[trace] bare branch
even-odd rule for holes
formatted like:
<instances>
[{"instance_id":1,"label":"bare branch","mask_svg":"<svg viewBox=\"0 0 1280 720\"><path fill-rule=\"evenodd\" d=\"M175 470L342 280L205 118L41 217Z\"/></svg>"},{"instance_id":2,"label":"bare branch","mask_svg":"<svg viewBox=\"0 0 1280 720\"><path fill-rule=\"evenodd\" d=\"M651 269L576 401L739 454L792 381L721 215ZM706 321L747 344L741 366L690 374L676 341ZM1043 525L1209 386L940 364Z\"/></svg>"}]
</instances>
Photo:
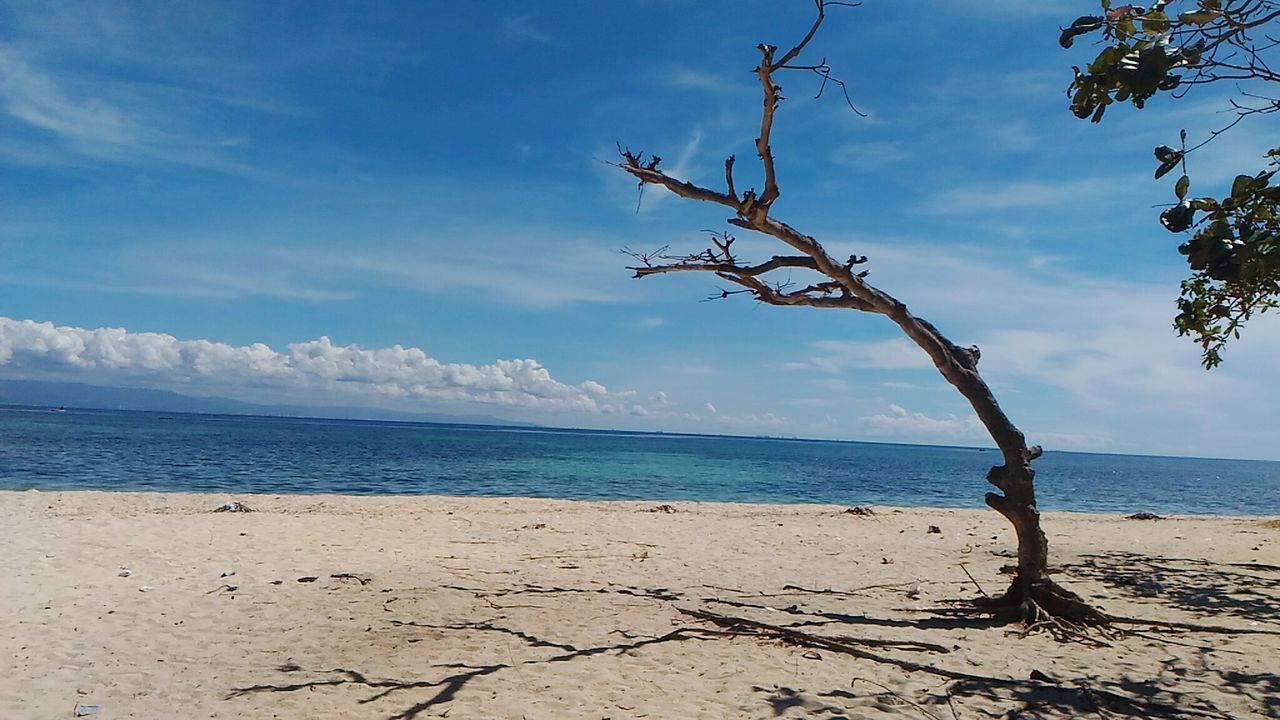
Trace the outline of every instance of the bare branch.
<instances>
[{"instance_id":1,"label":"bare branch","mask_svg":"<svg viewBox=\"0 0 1280 720\"><path fill-rule=\"evenodd\" d=\"M799 55L810 42L825 19L825 11L827 6L859 7L862 2L847 2L835 0L815 0L817 15L807 34L778 61L777 67L785 65Z\"/></svg>"},{"instance_id":2,"label":"bare branch","mask_svg":"<svg viewBox=\"0 0 1280 720\"><path fill-rule=\"evenodd\" d=\"M699 186L689 182L675 179L658 170L659 156L652 156L648 162L644 162L641 154L632 153L628 150L621 150L623 161L616 165L630 174L642 183L660 185L681 197L720 204L738 211L742 203L735 197Z\"/></svg>"},{"instance_id":3,"label":"bare branch","mask_svg":"<svg viewBox=\"0 0 1280 720\"><path fill-rule=\"evenodd\" d=\"M763 90L763 105L760 134L755 142L758 156L761 160L764 177L764 188L759 197L759 205L766 215L771 204L780 194L776 180L775 164L770 144L770 139L774 116L780 97L781 88L774 83L772 76L774 70L773 57L776 47L762 44L757 47L762 54L762 60L756 70ZM806 43L823 19L822 4L819 0L819 17L806 40L787 54L793 56Z\"/></svg>"},{"instance_id":4,"label":"bare branch","mask_svg":"<svg viewBox=\"0 0 1280 720\"><path fill-rule=\"evenodd\" d=\"M832 70L824 58L819 64L806 66L790 65L782 66L778 69L799 70L807 70L819 75L822 79L814 99L821 99L828 82L837 85L841 90L847 105L857 115L864 118L869 116L854 105L849 94L846 83L831 74Z\"/></svg>"},{"instance_id":5,"label":"bare branch","mask_svg":"<svg viewBox=\"0 0 1280 720\"><path fill-rule=\"evenodd\" d=\"M816 264L811 258L803 256L776 256L765 262L752 266L740 266L731 262L700 262L701 254L678 259L674 263L663 265L646 264L627 268L635 273L634 277L638 278L674 272L712 272L719 275L726 274L738 277L755 277L782 268L797 268L816 269Z\"/></svg>"},{"instance_id":6,"label":"bare branch","mask_svg":"<svg viewBox=\"0 0 1280 720\"><path fill-rule=\"evenodd\" d=\"M756 277L716 273L722 278L748 289L757 300L766 304L781 306L810 306L814 307L851 309L867 312L877 312L876 308L869 303L851 295L830 296L822 293L814 294L806 291L782 292Z\"/></svg>"}]
</instances>

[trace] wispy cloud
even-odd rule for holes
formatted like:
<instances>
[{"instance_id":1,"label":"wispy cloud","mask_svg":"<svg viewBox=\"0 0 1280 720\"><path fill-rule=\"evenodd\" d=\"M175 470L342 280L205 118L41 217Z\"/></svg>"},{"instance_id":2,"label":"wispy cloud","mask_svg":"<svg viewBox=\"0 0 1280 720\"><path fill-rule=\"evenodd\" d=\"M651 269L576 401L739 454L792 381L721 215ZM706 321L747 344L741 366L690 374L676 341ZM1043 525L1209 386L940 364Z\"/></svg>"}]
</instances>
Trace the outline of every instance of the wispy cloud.
<instances>
[{"instance_id":1,"label":"wispy cloud","mask_svg":"<svg viewBox=\"0 0 1280 720\"><path fill-rule=\"evenodd\" d=\"M547 33L535 25L530 14L508 17L503 23L502 28L507 35L524 40L542 44L553 44L553 38Z\"/></svg>"},{"instance_id":2,"label":"wispy cloud","mask_svg":"<svg viewBox=\"0 0 1280 720\"><path fill-rule=\"evenodd\" d=\"M98 156L113 156L139 147L142 143L136 124L120 110L96 98L71 99L48 77L31 67L27 61L18 58L12 51L0 45L0 93L5 111L11 116L27 124L58 136L81 151Z\"/></svg>"},{"instance_id":3,"label":"wispy cloud","mask_svg":"<svg viewBox=\"0 0 1280 720\"><path fill-rule=\"evenodd\" d=\"M5 152L11 160L41 165L66 165L75 162L104 162L130 164L153 161L244 175L264 175L263 171L235 156L234 151L246 142L245 136L231 136L191 126L189 119L174 114L172 108L183 104L143 103L135 96L128 99L113 95L119 84L104 80L68 82L44 70L9 46L0 45L0 110L31 132L25 153Z\"/></svg>"},{"instance_id":4,"label":"wispy cloud","mask_svg":"<svg viewBox=\"0 0 1280 720\"><path fill-rule=\"evenodd\" d=\"M694 90L717 94L737 94L744 88L740 78L733 78L709 72L702 69L683 66L669 66L658 75L659 83L673 88Z\"/></svg>"},{"instance_id":5,"label":"wispy cloud","mask_svg":"<svg viewBox=\"0 0 1280 720\"><path fill-rule=\"evenodd\" d=\"M134 295L229 299L273 297L306 302L348 301L370 291L393 289L422 295L467 294L478 304L518 303L527 307L549 308L576 303L623 303L639 301L643 287L626 281L625 258L610 246L564 237L544 237L538 230L492 230L432 238L401 236L362 244L358 253L328 241L279 237L268 231L258 238L203 235L134 243L102 250L97 262L85 263L57 275L12 268L0 268L0 285L56 288ZM501 242L518 233L527 247L542 247L537 253L515 252ZM646 328L659 327L662 318L649 317L638 320Z\"/></svg>"},{"instance_id":6,"label":"wispy cloud","mask_svg":"<svg viewBox=\"0 0 1280 720\"><path fill-rule=\"evenodd\" d=\"M913 152L903 143L895 141L882 141L880 142L868 142L848 143L836 148L832 155L832 161L838 164L863 170L878 170L888 168L906 162L914 156Z\"/></svg>"},{"instance_id":7,"label":"wispy cloud","mask_svg":"<svg viewBox=\"0 0 1280 720\"><path fill-rule=\"evenodd\" d=\"M868 341L858 340L827 340L811 342L809 346L815 351L807 360L787 363L784 368L790 370L812 369L828 373L836 373L851 368L901 370L929 369L933 367L927 355L918 347L906 339L892 338L893 339Z\"/></svg>"},{"instance_id":8,"label":"wispy cloud","mask_svg":"<svg viewBox=\"0 0 1280 720\"><path fill-rule=\"evenodd\" d=\"M1132 201L1132 197L1119 189L1138 186L1140 176L1118 177L1106 175L1059 181L1028 180L976 183L944 191L925 201L923 209L932 214L980 214L1012 210L1055 209L1064 214L1088 210L1095 213L1100 206L1113 206Z\"/></svg>"}]
</instances>

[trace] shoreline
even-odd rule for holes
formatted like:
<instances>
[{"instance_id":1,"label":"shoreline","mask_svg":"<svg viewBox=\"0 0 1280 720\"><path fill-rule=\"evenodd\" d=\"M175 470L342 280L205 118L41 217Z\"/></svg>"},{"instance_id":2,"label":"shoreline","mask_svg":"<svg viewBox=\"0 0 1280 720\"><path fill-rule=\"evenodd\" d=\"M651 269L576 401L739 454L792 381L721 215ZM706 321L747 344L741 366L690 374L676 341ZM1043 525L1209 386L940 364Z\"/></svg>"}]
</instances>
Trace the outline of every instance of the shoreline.
<instances>
[{"instance_id":1,"label":"shoreline","mask_svg":"<svg viewBox=\"0 0 1280 720\"><path fill-rule=\"evenodd\" d=\"M97 491L0 491L0 608L0 717L66 716L77 703L101 706L103 717L431 718L707 718L918 717L904 698L941 717L997 715L1021 708L1040 717L1076 717L1089 696L1008 686L1037 671L1069 687L1099 688L1170 706L1212 708L1230 717L1266 717L1280 682L1280 566L1280 523L1245 517L1176 517L1154 523L1086 513L1044 513L1056 580L1116 615L1237 627L1230 635L1151 629L1101 644L1068 643L940 613L949 603L1003 590L1014 535L1003 518L987 509L876 508L862 517L831 505L528 499L503 497L183 494ZM807 632L890 643L876 653L993 679L983 693L846 654L721 633L681 612L692 609L796 626ZM222 502L245 501L255 512L213 512Z\"/></svg>"},{"instance_id":2,"label":"shoreline","mask_svg":"<svg viewBox=\"0 0 1280 720\"><path fill-rule=\"evenodd\" d=\"M614 504L667 504L743 506L765 508L802 508L829 509L861 506L880 511L926 511L930 510L985 513L994 511L980 502L966 506L862 503L828 503L799 500L790 502L690 499L666 497L631 498L559 497L486 494L300 492L172 490L81 488L72 489L18 488L0 488L0 495L28 493L57 494L83 494L90 493L139 495L208 497L221 496L230 502L242 497L283 499L290 498L379 499L383 500L420 498L424 499L525 501ZM1228 514L1184 512L1170 512L1150 521L1209 518L1265 521L1280 520L1280 512L1252 514ZM1145 507L1136 507L1124 510L1074 510L1042 509L1041 515L1075 515L1095 517L1108 517L1118 520L1127 519L1127 515L1149 511Z\"/></svg>"}]
</instances>

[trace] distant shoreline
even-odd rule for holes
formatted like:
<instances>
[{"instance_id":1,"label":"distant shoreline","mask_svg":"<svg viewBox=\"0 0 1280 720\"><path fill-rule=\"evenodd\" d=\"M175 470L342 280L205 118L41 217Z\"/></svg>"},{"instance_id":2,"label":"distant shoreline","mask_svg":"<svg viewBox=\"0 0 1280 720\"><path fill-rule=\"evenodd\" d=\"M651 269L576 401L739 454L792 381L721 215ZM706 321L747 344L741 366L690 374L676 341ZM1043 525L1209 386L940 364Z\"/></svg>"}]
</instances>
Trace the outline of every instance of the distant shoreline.
<instances>
[{"instance_id":1,"label":"distant shoreline","mask_svg":"<svg viewBox=\"0 0 1280 720\"><path fill-rule=\"evenodd\" d=\"M0 496L25 493L81 495L92 494L151 496L188 500L207 498L211 509L227 502L243 501L252 507L254 498L285 503L304 498L324 502L401 501L414 503L435 500L451 502L570 503L574 504L612 506L661 505L697 507L701 506L769 510L812 510L841 513L855 506L848 503L826 503L803 499L787 502L768 502L660 497L607 499L493 494L294 492L264 491L218 491L85 488L0 488ZM969 505L858 504L876 514L931 511L985 514L992 511L980 500L982 492L975 492L976 503ZM1241 514L1194 513L1157 514L1157 520L1131 520L1140 526L1165 520L1211 519L1253 521L1280 520L1280 513ZM1125 520L1129 514L1146 512L1142 507L1124 511L1041 509L1042 516L1076 516Z\"/></svg>"}]
</instances>

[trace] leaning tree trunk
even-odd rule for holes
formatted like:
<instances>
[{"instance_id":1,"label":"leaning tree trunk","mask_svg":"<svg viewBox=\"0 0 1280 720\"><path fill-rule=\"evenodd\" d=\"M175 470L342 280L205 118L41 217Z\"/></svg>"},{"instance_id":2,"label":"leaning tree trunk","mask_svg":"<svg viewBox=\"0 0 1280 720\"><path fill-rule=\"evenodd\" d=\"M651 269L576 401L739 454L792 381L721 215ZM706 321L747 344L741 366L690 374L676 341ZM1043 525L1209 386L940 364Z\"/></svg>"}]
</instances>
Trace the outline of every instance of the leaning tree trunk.
<instances>
[{"instance_id":1,"label":"leaning tree trunk","mask_svg":"<svg viewBox=\"0 0 1280 720\"><path fill-rule=\"evenodd\" d=\"M1005 464L992 467L987 474L986 480L1002 492L987 492L985 502L1008 520L1015 530L1018 550L1018 568L1010 592L1010 600L1025 594L1027 589L1046 580L1048 564L1048 541L1041 528L1034 487L1035 472L1030 463L1042 453L1040 446L1028 446L1024 436L1003 411L977 369L980 354L977 347L963 348L950 341L933 325L911 314L904 305L881 291L875 290L873 303L913 341L927 353L943 377L966 398L1001 452Z\"/></svg>"},{"instance_id":2,"label":"leaning tree trunk","mask_svg":"<svg viewBox=\"0 0 1280 720\"><path fill-rule=\"evenodd\" d=\"M985 479L1001 492L987 492L985 502L1009 521L1015 531L1018 555L1017 573L1005 594L985 604L1033 625L1045 621L1095 624L1105 622L1108 618L1074 593L1059 586L1048 577L1048 540L1041 527L1035 493L1033 461L1043 453L1040 447L1027 445L1023 434L1005 414L978 371L979 351L977 347L963 348L950 341L932 324L911 314L903 304L877 289L868 287L872 308L892 320L907 336L927 353L943 377L965 397L1000 450L1004 463L990 468Z\"/></svg>"}]
</instances>

